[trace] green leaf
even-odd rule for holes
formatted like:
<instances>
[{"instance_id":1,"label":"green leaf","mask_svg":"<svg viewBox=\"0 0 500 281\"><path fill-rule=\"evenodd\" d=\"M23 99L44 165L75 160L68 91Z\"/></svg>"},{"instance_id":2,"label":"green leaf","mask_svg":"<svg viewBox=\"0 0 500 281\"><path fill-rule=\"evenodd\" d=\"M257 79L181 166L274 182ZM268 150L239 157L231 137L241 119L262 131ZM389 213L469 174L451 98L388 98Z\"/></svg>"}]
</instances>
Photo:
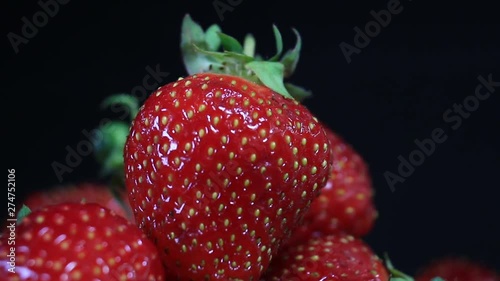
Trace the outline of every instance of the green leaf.
<instances>
[{"instance_id":1,"label":"green leaf","mask_svg":"<svg viewBox=\"0 0 500 281\"><path fill-rule=\"evenodd\" d=\"M31 212L30 208L27 206L23 204L17 215L17 219L16 224L19 225L25 217L29 215Z\"/></svg>"},{"instance_id":2,"label":"green leaf","mask_svg":"<svg viewBox=\"0 0 500 281\"><path fill-rule=\"evenodd\" d=\"M281 54L283 50L283 43L281 34L277 27L274 24L273 26L273 31L275 36L277 52L273 57L268 60L271 61L278 61Z\"/></svg>"},{"instance_id":3,"label":"green leaf","mask_svg":"<svg viewBox=\"0 0 500 281\"><path fill-rule=\"evenodd\" d=\"M220 48L221 42L221 38L220 40L219 34L221 31L220 27L218 25L214 24L207 29L205 35L205 41L207 46L207 50L212 51L216 51Z\"/></svg>"},{"instance_id":4,"label":"green leaf","mask_svg":"<svg viewBox=\"0 0 500 281\"><path fill-rule=\"evenodd\" d=\"M255 56L255 52L256 42L254 36L251 34L247 34L244 39L243 50L243 54L247 55L245 56L253 57Z\"/></svg>"},{"instance_id":5,"label":"green leaf","mask_svg":"<svg viewBox=\"0 0 500 281\"><path fill-rule=\"evenodd\" d=\"M282 56L281 62L283 63L285 71L284 72L284 77L289 77L293 74L295 70L299 60L302 43L301 37L297 30L293 28L293 32L296 34L297 40L296 44L294 48L294 49L287 51L283 57Z\"/></svg>"},{"instance_id":6,"label":"green leaf","mask_svg":"<svg viewBox=\"0 0 500 281\"><path fill-rule=\"evenodd\" d=\"M305 99L307 98L312 97L312 92L304 89L304 88L294 85L290 83L285 83L285 87L293 98L298 101L301 102Z\"/></svg>"},{"instance_id":7,"label":"green leaf","mask_svg":"<svg viewBox=\"0 0 500 281\"><path fill-rule=\"evenodd\" d=\"M115 94L108 97L102 101L100 105L102 110L103 109L119 105L125 107L128 113L131 122L134 119L138 112L139 108L139 103L138 99L134 96L124 93L120 93L122 94Z\"/></svg>"},{"instance_id":8,"label":"green leaf","mask_svg":"<svg viewBox=\"0 0 500 281\"><path fill-rule=\"evenodd\" d=\"M432 281L446 281L442 278L440 277L434 277L434 278L430 280Z\"/></svg>"},{"instance_id":9,"label":"green leaf","mask_svg":"<svg viewBox=\"0 0 500 281\"><path fill-rule=\"evenodd\" d=\"M226 34L219 32L218 34L220 38L222 46L225 51L239 53L243 53L243 46L239 43L237 39Z\"/></svg>"},{"instance_id":10,"label":"green leaf","mask_svg":"<svg viewBox=\"0 0 500 281\"><path fill-rule=\"evenodd\" d=\"M253 71L263 84L271 89L276 92L284 96L289 98L293 98L288 92L283 83L283 73L284 69L282 64L278 62L256 61L246 63L245 67Z\"/></svg>"}]
</instances>

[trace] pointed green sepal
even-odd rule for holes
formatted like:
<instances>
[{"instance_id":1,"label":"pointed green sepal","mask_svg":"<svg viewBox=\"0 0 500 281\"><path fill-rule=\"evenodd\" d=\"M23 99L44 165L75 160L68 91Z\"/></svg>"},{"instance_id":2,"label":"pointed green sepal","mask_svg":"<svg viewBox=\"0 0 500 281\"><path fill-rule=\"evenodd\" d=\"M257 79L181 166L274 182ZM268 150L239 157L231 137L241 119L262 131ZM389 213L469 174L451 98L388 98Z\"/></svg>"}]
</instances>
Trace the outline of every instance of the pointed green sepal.
<instances>
[{"instance_id":1,"label":"pointed green sepal","mask_svg":"<svg viewBox=\"0 0 500 281\"><path fill-rule=\"evenodd\" d=\"M254 60L253 58L241 53L231 52L220 52L208 51L201 48L196 45L192 45L194 49L201 54L212 57L212 62L209 66L207 71L217 73L233 74L238 75L243 75L240 73L233 73L237 70L241 71L241 66L241 65ZM236 67L240 66L239 68Z\"/></svg>"},{"instance_id":2,"label":"pointed green sepal","mask_svg":"<svg viewBox=\"0 0 500 281\"><path fill-rule=\"evenodd\" d=\"M221 30L219 26L214 24L207 29L205 35L205 42L207 46L207 50L214 51L218 50L221 45L221 40L219 34Z\"/></svg>"},{"instance_id":3,"label":"pointed green sepal","mask_svg":"<svg viewBox=\"0 0 500 281\"><path fill-rule=\"evenodd\" d=\"M273 26L273 30L276 42L276 46L277 52L273 57L268 60L270 61L278 61L280 57L283 50L283 42L281 34L277 27L274 24Z\"/></svg>"},{"instance_id":4,"label":"pointed green sepal","mask_svg":"<svg viewBox=\"0 0 500 281\"><path fill-rule=\"evenodd\" d=\"M181 47L183 59L183 62L189 75L204 72L209 70L210 65L214 62L211 56L210 56L195 51L194 44L205 50L214 51L220 47L221 42L218 34L220 30L219 26L214 25L209 28L205 34L201 26L192 20L189 14L184 16L181 29Z\"/></svg>"},{"instance_id":5,"label":"pointed green sepal","mask_svg":"<svg viewBox=\"0 0 500 281\"><path fill-rule=\"evenodd\" d=\"M292 97L296 100L300 102L302 102L304 99L312 97L312 92L305 89L301 87L294 85L290 83L284 83L285 87Z\"/></svg>"},{"instance_id":6,"label":"pointed green sepal","mask_svg":"<svg viewBox=\"0 0 500 281\"><path fill-rule=\"evenodd\" d=\"M124 107L128 115L130 122L134 119L138 112L139 108L139 100L134 96L124 93L112 95L103 100L100 105L101 109L111 108L112 111L117 106Z\"/></svg>"},{"instance_id":7,"label":"pointed green sepal","mask_svg":"<svg viewBox=\"0 0 500 281\"><path fill-rule=\"evenodd\" d=\"M218 33L224 51L238 53L243 54L243 47L238 41L238 40L233 37L228 35L221 32Z\"/></svg>"},{"instance_id":8,"label":"pointed green sepal","mask_svg":"<svg viewBox=\"0 0 500 281\"><path fill-rule=\"evenodd\" d=\"M199 24L192 20L191 16L188 14L186 14L183 19L182 25L181 30L182 28L181 45L188 43L201 42L205 41L205 37L203 29Z\"/></svg>"},{"instance_id":9,"label":"pointed green sepal","mask_svg":"<svg viewBox=\"0 0 500 281\"><path fill-rule=\"evenodd\" d=\"M254 72L261 82L272 90L284 96L289 98L293 98L287 90L284 85L283 80L283 74L284 70L283 65L277 62L257 61L253 61L245 65L246 68Z\"/></svg>"},{"instance_id":10,"label":"pointed green sepal","mask_svg":"<svg viewBox=\"0 0 500 281\"><path fill-rule=\"evenodd\" d=\"M29 207L23 204L17 215L16 222L17 225L21 224L22 220L31 213L31 211Z\"/></svg>"},{"instance_id":11,"label":"pointed green sepal","mask_svg":"<svg viewBox=\"0 0 500 281\"><path fill-rule=\"evenodd\" d=\"M290 77L294 72L298 63L302 46L302 41L301 37L299 33L296 29L293 29L293 31L297 37L297 41L295 47L291 50L287 51L283 57L282 56L281 62L284 66L285 70L284 77Z\"/></svg>"},{"instance_id":12,"label":"pointed green sepal","mask_svg":"<svg viewBox=\"0 0 500 281\"><path fill-rule=\"evenodd\" d=\"M384 256L387 270L390 272L391 276L390 280L388 281L414 281L414 279L410 276L396 269L393 265L389 258L388 253L384 253Z\"/></svg>"},{"instance_id":13,"label":"pointed green sepal","mask_svg":"<svg viewBox=\"0 0 500 281\"><path fill-rule=\"evenodd\" d=\"M101 167L100 176L105 177L109 176L123 178L124 174L124 167L123 150L129 133L130 123L118 121L111 121L111 122L98 128L102 137L94 141L94 154Z\"/></svg>"}]
</instances>

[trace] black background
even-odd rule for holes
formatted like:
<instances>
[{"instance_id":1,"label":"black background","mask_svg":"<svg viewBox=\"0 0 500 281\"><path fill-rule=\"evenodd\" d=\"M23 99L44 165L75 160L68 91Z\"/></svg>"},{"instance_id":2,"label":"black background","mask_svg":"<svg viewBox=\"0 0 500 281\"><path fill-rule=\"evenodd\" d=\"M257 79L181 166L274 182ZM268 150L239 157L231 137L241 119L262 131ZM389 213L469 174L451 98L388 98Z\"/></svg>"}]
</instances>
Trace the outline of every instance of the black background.
<instances>
[{"instance_id":1,"label":"black background","mask_svg":"<svg viewBox=\"0 0 500 281\"><path fill-rule=\"evenodd\" d=\"M500 154L498 150L500 116L498 112L500 87L454 131L442 117L445 111L474 93L480 75L500 82L500 27L494 7L477 2L438 5L429 1L402 1L403 12L393 16L390 23L347 63L339 47L342 41L353 45L354 27L363 28L372 18L370 11L384 9L389 1L343 3L312 1L269 3L244 0L220 20L211 1L158 1L154 2L124 1L73 1L61 6L59 12L26 44L21 44L16 55L6 36L10 32L21 34L23 16L30 18L41 8L35 1L9 1L9 7L2 8L2 77L1 90L4 100L6 130L2 133L5 166L16 169L18 198L31 191L60 184L51 166L52 161L65 162L67 144L74 148L83 138L82 129L93 129L106 114L99 110L98 103L109 94L132 91L147 73L145 67L160 64L160 70L170 73L169 81L185 74L178 48L181 18L187 13L204 26L217 22L224 31L240 39L249 31L257 37L257 51L268 56L273 55L274 47L271 25L276 23L282 32L286 47L292 47L295 41L291 28L299 29L304 41L301 59L293 81L312 90L315 96L304 102L316 115L352 144L370 164L376 191L376 202L380 215L375 228L366 240L380 255L386 250L399 268L410 273L431 259L447 254L464 254L500 269L499 182ZM398 183L392 193L384 177L384 171L397 172L399 154L406 158L416 147L413 140L429 138L434 128L443 128L449 137L402 183ZM73 172L64 175L63 183L96 180L97 168L92 156L87 156Z\"/></svg>"}]
</instances>

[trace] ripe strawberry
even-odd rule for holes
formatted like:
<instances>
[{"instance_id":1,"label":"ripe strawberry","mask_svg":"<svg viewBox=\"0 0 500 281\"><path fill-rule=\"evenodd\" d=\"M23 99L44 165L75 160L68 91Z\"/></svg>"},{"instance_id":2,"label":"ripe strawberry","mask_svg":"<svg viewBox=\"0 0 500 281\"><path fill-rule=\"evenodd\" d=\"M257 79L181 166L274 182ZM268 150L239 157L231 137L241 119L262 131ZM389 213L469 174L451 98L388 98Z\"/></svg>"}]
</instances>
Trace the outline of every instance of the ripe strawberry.
<instances>
[{"instance_id":1,"label":"ripe strawberry","mask_svg":"<svg viewBox=\"0 0 500 281\"><path fill-rule=\"evenodd\" d=\"M34 211L23 219L16 228L15 249L10 240L1 239L0 246L0 280L28 280L32 281L43 280L110 280L164 281L165 277L163 268L156 248L141 231L124 218L117 215L112 211L94 203L67 203L65 204L53 205ZM9 264L9 254L14 251L15 263Z\"/></svg>"},{"instance_id":2,"label":"ripe strawberry","mask_svg":"<svg viewBox=\"0 0 500 281\"><path fill-rule=\"evenodd\" d=\"M156 243L169 274L169 280L257 280L267 266L286 236L294 227L318 192L325 184L331 168L331 154L327 137L323 127L308 109L290 97L273 83L283 78L283 67L281 74L272 72L279 68L272 62L253 61L246 65L245 77L216 73L200 73L160 87L147 99L135 118L125 148L126 183L137 223ZM183 26L193 24L187 16ZM236 59L245 55L228 53Z\"/></svg>"},{"instance_id":3,"label":"ripe strawberry","mask_svg":"<svg viewBox=\"0 0 500 281\"><path fill-rule=\"evenodd\" d=\"M289 242L293 244L295 239L302 239L299 237L311 235L312 232L321 232L324 234L332 234L343 232L357 237L361 237L369 233L372 229L376 220L377 214L373 198L373 189L371 177L366 163L358 153L345 140L335 133L329 128L325 126L333 156L332 171L328 180L319 197L313 201L309 210L306 214L300 227L294 232L292 237Z\"/></svg>"},{"instance_id":4,"label":"ripe strawberry","mask_svg":"<svg viewBox=\"0 0 500 281\"><path fill-rule=\"evenodd\" d=\"M97 203L113 211L117 214L126 218L132 222L134 222L133 214L129 203L128 202L128 194L124 191L120 191L119 197L113 195L109 186L103 184L90 182L83 182L78 184L68 184L52 187L48 190L38 191L30 194L23 200L22 204L27 205L32 211L51 205L56 205L62 203L78 203L83 201L89 203Z\"/></svg>"},{"instance_id":5,"label":"ripe strawberry","mask_svg":"<svg viewBox=\"0 0 500 281\"><path fill-rule=\"evenodd\" d=\"M278 254L273 260L269 269L263 277L262 281L279 281L283 280L292 281L346 280L353 281L385 281L389 280L389 274L382 261L364 241L358 238L345 234L331 234L333 235L303 237L303 240L297 240L295 244L291 245Z\"/></svg>"},{"instance_id":6,"label":"ripe strawberry","mask_svg":"<svg viewBox=\"0 0 500 281\"><path fill-rule=\"evenodd\" d=\"M500 281L500 276L493 270L485 265L467 258L455 257L444 257L433 261L419 270L415 277L415 281L429 281L436 277L440 277L446 281Z\"/></svg>"}]
</instances>

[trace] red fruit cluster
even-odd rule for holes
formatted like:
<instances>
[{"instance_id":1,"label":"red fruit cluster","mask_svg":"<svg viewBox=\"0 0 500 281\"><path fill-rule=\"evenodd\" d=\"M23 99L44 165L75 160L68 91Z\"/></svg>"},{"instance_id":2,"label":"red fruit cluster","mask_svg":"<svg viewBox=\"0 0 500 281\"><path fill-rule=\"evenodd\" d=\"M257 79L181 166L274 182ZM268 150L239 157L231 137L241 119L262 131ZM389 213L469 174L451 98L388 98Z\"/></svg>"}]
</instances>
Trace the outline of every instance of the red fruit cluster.
<instances>
[{"instance_id":1,"label":"red fruit cluster","mask_svg":"<svg viewBox=\"0 0 500 281\"><path fill-rule=\"evenodd\" d=\"M299 34L296 47L280 58L282 50L281 35L275 26L278 53L266 62L254 55L253 36L247 36L245 47L213 25L205 32L187 16L183 21L181 43L183 56L189 75L155 90L139 109L133 109L134 100L121 95L118 100L135 111L128 136L123 124L102 129L107 137L98 144L98 158L106 175L113 175L126 184L126 191L113 191L104 185L82 184L75 186L67 185L31 195L23 202L34 211L18 221L19 225L11 225L17 236L14 250L7 234L0 239L0 280L60 280L215 281L317 281L324 280L363 281L414 280L382 261L363 239L373 228L377 215L371 178L368 165L353 147L297 100L309 93L303 89L283 81L295 70L301 45ZM496 274L470 262L444 260L425 269L417 275L417 281L457 280L498 281ZM15 265L10 259L15 250ZM224 52L216 51L221 44Z\"/></svg>"},{"instance_id":2,"label":"red fruit cluster","mask_svg":"<svg viewBox=\"0 0 500 281\"><path fill-rule=\"evenodd\" d=\"M318 243L331 243L321 240L327 237L348 237L362 244L355 236L366 235L372 228L376 215L372 199L373 192L367 167L359 155L294 98L305 93L301 88L282 82L284 76L289 76L295 68L300 48L300 36L296 47L279 59L281 51L281 36L275 27L278 54L268 61L262 61L253 57L251 38L247 39L248 46L241 46L235 39L223 34L214 37L219 27L213 26L205 32L187 16L183 23L181 43L185 63L190 76L160 87L143 104L133 122L124 150L126 184L137 224L157 246L170 280L257 280L263 276L273 260L277 260L283 251L291 251L312 239L318 239ZM226 51L220 54L215 51L220 43ZM378 259L382 279L387 275ZM329 272L319 272L321 276L330 276ZM346 255L345 259L355 259L359 257ZM367 255L371 257L373 253L366 247ZM343 262L332 256L336 263Z\"/></svg>"}]
</instances>

